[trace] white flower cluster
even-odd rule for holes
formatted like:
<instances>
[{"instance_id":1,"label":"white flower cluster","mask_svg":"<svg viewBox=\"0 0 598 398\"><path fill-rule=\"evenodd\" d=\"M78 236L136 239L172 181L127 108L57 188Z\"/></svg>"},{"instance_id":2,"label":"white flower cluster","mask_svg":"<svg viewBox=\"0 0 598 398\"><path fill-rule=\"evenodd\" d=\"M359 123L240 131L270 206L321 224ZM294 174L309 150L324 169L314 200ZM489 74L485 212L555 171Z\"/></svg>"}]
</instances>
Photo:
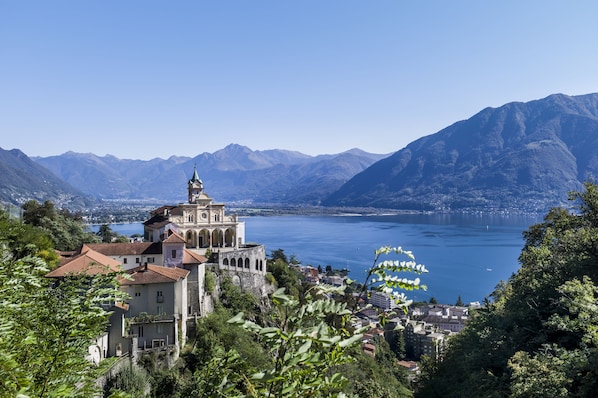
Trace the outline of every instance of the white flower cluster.
<instances>
[{"instance_id":1,"label":"white flower cluster","mask_svg":"<svg viewBox=\"0 0 598 398\"><path fill-rule=\"evenodd\" d=\"M384 246L376 250L376 255L383 254L388 255L386 254L392 253L401 254L405 255L411 259L414 260L415 258L412 252L412 251L405 250L400 246L396 247Z\"/></svg>"},{"instance_id":2,"label":"white flower cluster","mask_svg":"<svg viewBox=\"0 0 598 398\"><path fill-rule=\"evenodd\" d=\"M401 278L397 276L387 275L379 279L372 278L371 283L382 282L390 284L394 283L398 283L406 285L419 286L420 282L419 278L413 279L415 280L410 280L406 278ZM393 291L393 288L384 287L383 290L384 292L389 293ZM391 289L387 292L386 289Z\"/></svg>"},{"instance_id":3,"label":"white flower cluster","mask_svg":"<svg viewBox=\"0 0 598 398\"><path fill-rule=\"evenodd\" d=\"M398 271L413 271L419 273L427 273L428 271L424 264L418 264L414 261L385 260L378 265L378 268L383 268L385 269L394 268Z\"/></svg>"}]
</instances>

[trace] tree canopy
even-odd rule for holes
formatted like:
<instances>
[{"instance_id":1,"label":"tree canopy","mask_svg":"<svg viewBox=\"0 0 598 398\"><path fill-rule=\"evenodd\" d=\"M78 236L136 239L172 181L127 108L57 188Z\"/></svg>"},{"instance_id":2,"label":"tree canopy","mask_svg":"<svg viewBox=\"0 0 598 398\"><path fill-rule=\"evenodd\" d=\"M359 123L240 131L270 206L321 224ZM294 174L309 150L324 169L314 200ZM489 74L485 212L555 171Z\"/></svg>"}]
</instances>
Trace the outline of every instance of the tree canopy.
<instances>
[{"instance_id":1,"label":"tree canopy","mask_svg":"<svg viewBox=\"0 0 598 398\"><path fill-rule=\"evenodd\" d=\"M542 223L532 226L524 233L525 243L519 258L522 267L505 283L500 283L482 308L475 312L464 330L452 339L443 361L429 365L424 371L418 397L528 397L591 397L598 390L598 291L596 284L598 273L598 187L587 181L584 191L572 193L569 198L574 204L573 209L555 208L549 211Z\"/></svg>"},{"instance_id":2,"label":"tree canopy","mask_svg":"<svg viewBox=\"0 0 598 398\"><path fill-rule=\"evenodd\" d=\"M117 278L122 275L113 273L90 277L83 275L73 275L60 282L45 277L55 259L46 254L52 250L44 232L37 227L6 219L4 215L0 215L0 298L0 396L61 397L87 397L92 395L95 365L86 358L89 346L106 331L109 314L102 304L117 301L124 298L118 288Z\"/></svg>"},{"instance_id":3,"label":"tree canopy","mask_svg":"<svg viewBox=\"0 0 598 398\"><path fill-rule=\"evenodd\" d=\"M55 248L62 251L67 251L74 250L84 243L99 243L101 240L97 235L89 231L87 227L84 223L80 214L72 213L66 209L57 210L52 202L48 201L41 204L34 200L30 200L22 206L24 210L23 215L23 223L38 227L47 233L50 238L53 242Z\"/></svg>"}]
</instances>

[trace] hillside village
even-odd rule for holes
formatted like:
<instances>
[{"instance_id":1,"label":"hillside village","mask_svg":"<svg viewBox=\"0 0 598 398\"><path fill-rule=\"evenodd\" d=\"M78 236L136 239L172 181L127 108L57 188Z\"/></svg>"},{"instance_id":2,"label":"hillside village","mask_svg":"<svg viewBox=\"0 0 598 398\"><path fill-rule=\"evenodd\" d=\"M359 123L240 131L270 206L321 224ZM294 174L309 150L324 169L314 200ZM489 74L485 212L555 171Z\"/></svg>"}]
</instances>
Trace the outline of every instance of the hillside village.
<instances>
[{"instance_id":1,"label":"hillside village","mask_svg":"<svg viewBox=\"0 0 598 398\"><path fill-rule=\"evenodd\" d=\"M61 265L47 274L47 278L67 278L72 274L89 274L125 270L129 278L120 279L120 287L130 298L125 302L109 304L111 315L109 328L89 348L89 359L98 365L104 358L117 357L137 363L144 354L160 352L166 367L173 365L187 341L194 336L197 320L214 311L214 298L218 288L210 289L206 279L228 277L235 285L259 298L264 298L275 289L266 279L266 249L262 244L245 244L245 225L237 216L226 214L224 204L215 203L204 190L202 181L196 168L187 184L188 196L186 203L162 206L152 211L148 220L144 222L144 241L133 239L127 243L107 243L85 244L73 252L60 252ZM401 333L408 359L418 360L424 355L438 357L444 348L448 337L462 329L468 318L468 308L442 305L418 306L406 314L399 310L387 325L381 326L380 313L396 310L394 302L384 293L372 292L369 300L370 308L362 299L356 327L366 326L369 330L362 338L362 350L375 357L377 348L372 339L383 338L390 342L397 339L397 333ZM342 286L347 278L334 273L324 273L311 266L295 265L307 283ZM400 364L417 373L417 362L404 360Z\"/></svg>"},{"instance_id":2,"label":"hillside village","mask_svg":"<svg viewBox=\"0 0 598 398\"><path fill-rule=\"evenodd\" d=\"M479 308L480 304L476 302L463 306L440 304L428 304L409 307L407 314L395 303L389 295L382 292L372 291L369 296L367 303L362 301L362 309L357 314L360 321L357 326L367 326L371 330L364 336L362 349L370 355L375 355L376 347L369 340L376 336L383 338L389 342L396 340L398 332L404 341L407 356L412 361L400 361L401 365L414 372L418 371L416 360L420 359L424 355L434 358L439 358L446 346L449 337L463 329L469 318L469 311L473 308ZM309 283L325 283L340 286L345 282L347 276L341 276L334 272L322 273L315 267L297 265L298 269ZM393 314L387 325L381 326L380 314ZM364 305L370 304L370 308Z\"/></svg>"}]
</instances>

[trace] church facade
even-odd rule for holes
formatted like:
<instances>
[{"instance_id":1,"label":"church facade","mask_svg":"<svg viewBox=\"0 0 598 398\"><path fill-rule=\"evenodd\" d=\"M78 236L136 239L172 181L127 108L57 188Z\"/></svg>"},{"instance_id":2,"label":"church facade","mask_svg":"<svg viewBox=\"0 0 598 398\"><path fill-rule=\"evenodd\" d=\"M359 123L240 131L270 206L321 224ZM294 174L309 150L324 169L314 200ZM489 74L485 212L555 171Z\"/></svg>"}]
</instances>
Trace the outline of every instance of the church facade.
<instances>
[{"instance_id":1,"label":"church facade","mask_svg":"<svg viewBox=\"0 0 598 398\"><path fill-rule=\"evenodd\" d=\"M220 248L240 247L244 243L245 235L245 223L239 220L237 215L226 215L224 204L214 203L203 189L203 183L195 169L192 177L188 182L188 202L173 206L163 206L151 212L151 218L144 223L144 240L149 241L160 241L168 229L173 230L186 239L186 248L214 250Z\"/></svg>"},{"instance_id":2,"label":"church facade","mask_svg":"<svg viewBox=\"0 0 598 398\"><path fill-rule=\"evenodd\" d=\"M162 241L172 230L185 239L185 247L202 255L210 254L210 262L221 270L236 272L266 275L266 253L263 245L245 243L245 223L239 219L236 214L230 215L226 213L224 204L214 202L212 198L204 191L203 183L195 167L191 179L187 181L188 194L187 203L181 203L177 205L159 207L150 213L151 218L144 223L144 240L152 242Z\"/></svg>"}]
</instances>

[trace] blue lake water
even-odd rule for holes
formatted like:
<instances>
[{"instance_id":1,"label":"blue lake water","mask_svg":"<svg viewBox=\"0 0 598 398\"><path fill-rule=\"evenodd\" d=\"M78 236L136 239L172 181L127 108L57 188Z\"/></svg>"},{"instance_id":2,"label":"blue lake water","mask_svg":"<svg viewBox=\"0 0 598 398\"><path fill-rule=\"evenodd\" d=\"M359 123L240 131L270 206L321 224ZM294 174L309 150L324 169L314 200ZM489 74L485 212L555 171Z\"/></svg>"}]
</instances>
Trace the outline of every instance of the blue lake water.
<instances>
[{"instance_id":1,"label":"blue lake water","mask_svg":"<svg viewBox=\"0 0 598 398\"><path fill-rule=\"evenodd\" d=\"M269 255L272 250L282 249L289 258L292 254L302 263L317 266L349 269L351 279L364 280L365 270L372 265L375 250L383 245L399 246L412 251L418 263L424 264L430 272L421 276L422 283L427 285L428 291L414 291L406 293L414 300L427 300L433 297L442 303L455 304L459 294L464 302L481 301L492 292L499 281L508 279L519 267L518 258L523 245L522 233L532 225L541 221L541 217L472 215L417 215L352 216L305 216L241 217L246 225L246 241L264 244ZM143 232L142 224L112 224L113 230L126 235ZM405 277L414 277L406 273Z\"/></svg>"}]
</instances>

